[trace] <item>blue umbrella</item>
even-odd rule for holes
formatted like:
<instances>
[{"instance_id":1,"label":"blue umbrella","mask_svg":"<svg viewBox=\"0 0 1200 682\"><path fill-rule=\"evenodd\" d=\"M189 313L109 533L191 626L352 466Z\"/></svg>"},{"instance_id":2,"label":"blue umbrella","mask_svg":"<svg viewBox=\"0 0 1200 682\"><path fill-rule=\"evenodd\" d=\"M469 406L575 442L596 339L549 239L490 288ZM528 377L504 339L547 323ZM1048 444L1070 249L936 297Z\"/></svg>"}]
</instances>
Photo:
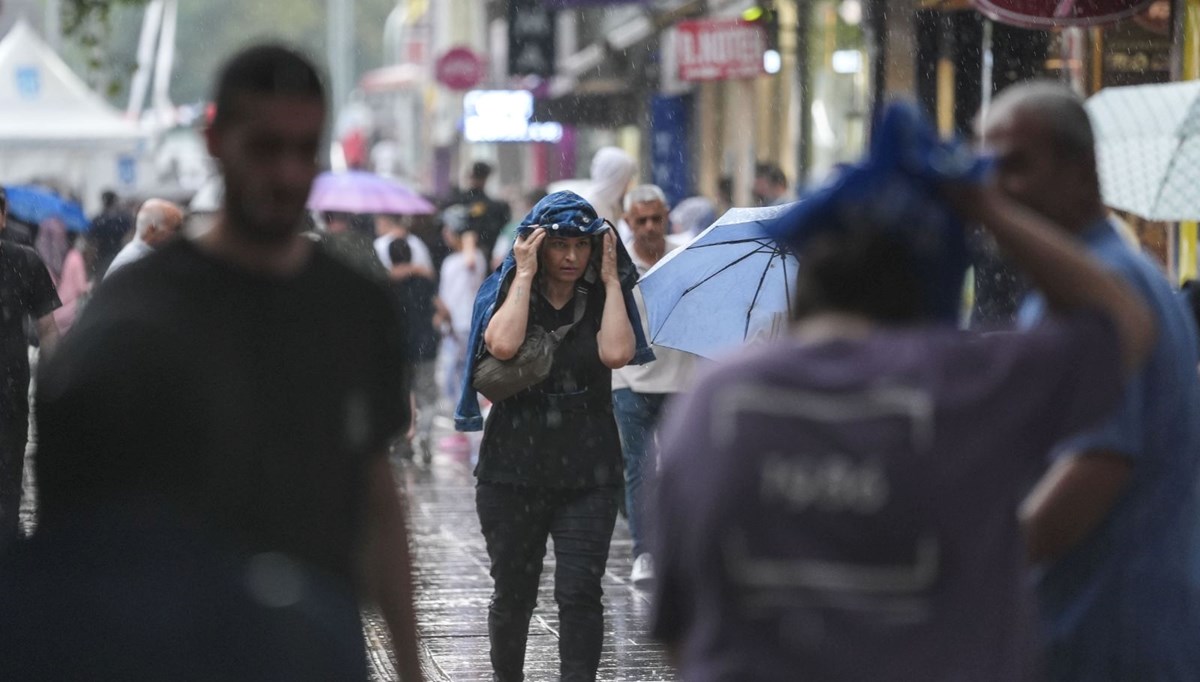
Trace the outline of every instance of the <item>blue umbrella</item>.
<instances>
[{"instance_id":1,"label":"blue umbrella","mask_svg":"<svg viewBox=\"0 0 1200 682\"><path fill-rule=\"evenodd\" d=\"M6 186L9 208L9 214L16 219L29 224L36 225L48 218L57 217L62 220L68 230L81 232L89 230L90 224L79 204L64 198L44 188L32 185Z\"/></svg>"},{"instance_id":2,"label":"blue umbrella","mask_svg":"<svg viewBox=\"0 0 1200 682\"><path fill-rule=\"evenodd\" d=\"M768 236L764 226L795 205L750 209L732 209L687 245L671 253L641 278L639 285L646 305L651 343L711 358L751 341L777 337L786 331L799 264L791 251Z\"/></svg>"}]
</instances>

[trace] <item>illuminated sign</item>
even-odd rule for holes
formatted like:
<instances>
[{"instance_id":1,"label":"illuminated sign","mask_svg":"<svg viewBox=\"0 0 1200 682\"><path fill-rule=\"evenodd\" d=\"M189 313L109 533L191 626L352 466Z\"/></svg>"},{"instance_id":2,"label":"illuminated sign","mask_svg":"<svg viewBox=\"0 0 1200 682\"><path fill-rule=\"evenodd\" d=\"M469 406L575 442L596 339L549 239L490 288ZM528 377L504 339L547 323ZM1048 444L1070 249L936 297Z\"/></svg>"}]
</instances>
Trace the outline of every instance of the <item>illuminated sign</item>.
<instances>
[{"instance_id":1,"label":"illuminated sign","mask_svg":"<svg viewBox=\"0 0 1200 682\"><path fill-rule=\"evenodd\" d=\"M766 37L762 27L740 19L704 19L679 22L676 26L677 32L676 45L680 79L686 81L707 81L752 78L763 72Z\"/></svg>"},{"instance_id":2,"label":"illuminated sign","mask_svg":"<svg viewBox=\"0 0 1200 682\"><path fill-rule=\"evenodd\" d=\"M533 96L528 90L473 90L464 95L463 137L469 142L538 142L555 143L561 140L563 133L561 124L554 122L539 122L531 120L533 113Z\"/></svg>"}]
</instances>

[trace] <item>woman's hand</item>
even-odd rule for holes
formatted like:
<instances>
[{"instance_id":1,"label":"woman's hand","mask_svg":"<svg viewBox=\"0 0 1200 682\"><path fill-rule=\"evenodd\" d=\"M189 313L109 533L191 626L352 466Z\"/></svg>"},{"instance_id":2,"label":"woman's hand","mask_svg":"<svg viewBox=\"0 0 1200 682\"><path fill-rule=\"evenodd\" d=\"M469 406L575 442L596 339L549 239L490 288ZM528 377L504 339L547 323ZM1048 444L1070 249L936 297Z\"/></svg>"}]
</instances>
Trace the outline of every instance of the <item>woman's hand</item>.
<instances>
[{"instance_id":1,"label":"woman's hand","mask_svg":"<svg viewBox=\"0 0 1200 682\"><path fill-rule=\"evenodd\" d=\"M602 239L603 249L600 274L601 280L606 287L619 286L619 280L615 250L616 237L615 231L610 229L604 233Z\"/></svg>"},{"instance_id":2,"label":"woman's hand","mask_svg":"<svg viewBox=\"0 0 1200 682\"><path fill-rule=\"evenodd\" d=\"M532 277L538 270L538 253L546 234L546 229L537 226L530 232L518 236L517 240L513 247L513 251L516 263L517 276Z\"/></svg>"}]
</instances>

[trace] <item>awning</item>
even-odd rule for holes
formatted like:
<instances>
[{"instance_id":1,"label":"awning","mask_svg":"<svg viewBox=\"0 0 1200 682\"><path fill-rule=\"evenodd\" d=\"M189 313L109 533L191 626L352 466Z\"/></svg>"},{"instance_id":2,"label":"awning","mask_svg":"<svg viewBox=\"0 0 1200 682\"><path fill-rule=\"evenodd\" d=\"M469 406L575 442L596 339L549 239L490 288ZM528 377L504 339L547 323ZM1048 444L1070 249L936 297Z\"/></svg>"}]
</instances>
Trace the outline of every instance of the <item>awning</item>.
<instances>
[{"instance_id":1,"label":"awning","mask_svg":"<svg viewBox=\"0 0 1200 682\"><path fill-rule=\"evenodd\" d=\"M1146 9L1154 0L973 0L976 9L989 18L999 22L1023 28L1044 29L1097 26L1112 23L1134 15Z\"/></svg>"},{"instance_id":2,"label":"awning","mask_svg":"<svg viewBox=\"0 0 1200 682\"><path fill-rule=\"evenodd\" d=\"M625 82L614 79L580 81L573 91L561 96L535 100L533 120L558 122L563 124L614 127L639 124L640 107L638 99Z\"/></svg>"}]
</instances>

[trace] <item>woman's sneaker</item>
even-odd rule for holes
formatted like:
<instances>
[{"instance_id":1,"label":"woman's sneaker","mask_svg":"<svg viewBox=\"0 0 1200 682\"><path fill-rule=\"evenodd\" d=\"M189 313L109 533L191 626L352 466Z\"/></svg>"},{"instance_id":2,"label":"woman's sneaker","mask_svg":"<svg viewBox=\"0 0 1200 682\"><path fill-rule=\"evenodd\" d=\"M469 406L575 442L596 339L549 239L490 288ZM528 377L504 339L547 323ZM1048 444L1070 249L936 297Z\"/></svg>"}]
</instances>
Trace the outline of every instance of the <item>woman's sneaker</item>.
<instances>
[{"instance_id":1,"label":"woman's sneaker","mask_svg":"<svg viewBox=\"0 0 1200 682\"><path fill-rule=\"evenodd\" d=\"M634 559L631 575L631 582L638 588L648 588L653 584L654 578L654 572L651 554L643 553Z\"/></svg>"}]
</instances>

